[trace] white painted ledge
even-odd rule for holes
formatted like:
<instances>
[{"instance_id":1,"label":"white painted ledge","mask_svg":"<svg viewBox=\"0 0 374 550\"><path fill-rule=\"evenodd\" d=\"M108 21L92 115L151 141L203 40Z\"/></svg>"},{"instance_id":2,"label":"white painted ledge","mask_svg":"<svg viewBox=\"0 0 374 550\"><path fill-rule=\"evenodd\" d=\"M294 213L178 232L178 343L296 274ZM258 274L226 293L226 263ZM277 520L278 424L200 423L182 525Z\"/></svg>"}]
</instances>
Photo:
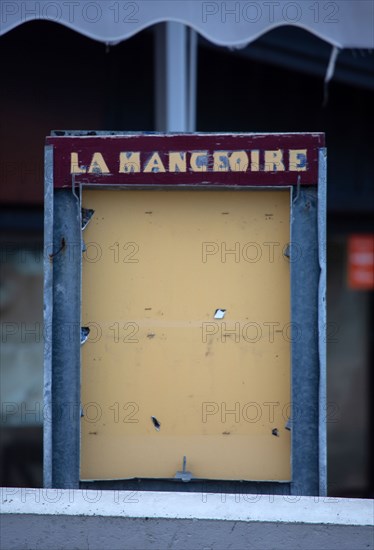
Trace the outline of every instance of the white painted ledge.
<instances>
[{"instance_id":1,"label":"white painted ledge","mask_svg":"<svg viewBox=\"0 0 374 550\"><path fill-rule=\"evenodd\" d=\"M149 519L210 520L244 522L265 522L352 526L374 526L374 500L325 497L254 495L168 492L146 492L82 490L1 488L1 514L60 516L92 516Z\"/></svg>"}]
</instances>

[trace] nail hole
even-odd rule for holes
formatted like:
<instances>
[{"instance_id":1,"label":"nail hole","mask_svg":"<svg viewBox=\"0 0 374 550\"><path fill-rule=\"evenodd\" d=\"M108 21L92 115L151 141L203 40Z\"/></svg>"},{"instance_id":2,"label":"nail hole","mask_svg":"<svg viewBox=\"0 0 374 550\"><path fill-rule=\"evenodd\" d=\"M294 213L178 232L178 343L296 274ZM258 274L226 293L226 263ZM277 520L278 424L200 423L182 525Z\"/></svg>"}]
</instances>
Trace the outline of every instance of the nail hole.
<instances>
[{"instance_id":1,"label":"nail hole","mask_svg":"<svg viewBox=\"0 0 374 550\"><path fill-rule=\"evenodd\" d=\"M52 259L58 254L65 249L66 245L66 242L64 237L62 237L61 241L61 245L59 249L56 252L49 254L49 258Z\"/></svg>"},{"instance_id":2,"label":"nail hole","mask_svg":"<svg viewBox=\"0 0 374 550\"><path fill-rule=\"evenodd\" d=\"M279 432L277 428L274 428L272 431L272 435L277 436L275 437L279 437Z\"/></svg>"},{"instance_id":3,"label":"nail hole","mask_svg":"<svg viewBox=\"0 0 374 550\"><path fill-rule=\"evenodd\" d=\"M147 333L147 338L151 339L155 337L155 334L153 333L149 333L148 335Z\"/></svg>"},{"instance_id":4,"label":"nail hole","mask_svg":"<svg viewBox=\"0 0 374 550\"><path fill-rule=\"evenodd\" d=\"M225 315L226 311L226 309L222 309L220 308L215 310L214 318L217 319L223 319Z\"/></svg>"},{"instance_id":5,"label":"nail hole","mask_svg":"<svg viewBox=\"0 0 374 550\"><path fill-rule=\"evenodd\" d=\"M161 426L159 422L156 417L152 416L151 415L151 419L156 430L158 431L160 430L160 426Z\"/></svg>"}]
</instances>

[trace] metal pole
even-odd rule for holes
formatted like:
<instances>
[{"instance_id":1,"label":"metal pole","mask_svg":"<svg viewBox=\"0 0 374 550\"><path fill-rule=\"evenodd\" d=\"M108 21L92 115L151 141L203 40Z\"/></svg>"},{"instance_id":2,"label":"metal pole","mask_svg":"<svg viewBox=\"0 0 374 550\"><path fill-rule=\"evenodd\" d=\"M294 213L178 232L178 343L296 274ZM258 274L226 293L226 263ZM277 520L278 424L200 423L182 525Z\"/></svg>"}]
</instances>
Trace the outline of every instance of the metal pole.
<instances>
[{"instance_id":1,"label":"metal pole","mask_svg":"<svg viewBox=\"0 0 374 550\"><path fill-rule=\"evenodd\" d=\"M188 68L189 72L188 77L189 81L188 96L188 132L195 132L196 128L196 113L197 91L197 50L198 39L196 31L190 28L188 31L189 33L189 53Z\"/></svg>"},{"instance_id":2,"label":"metal pole","mask_svg":"<svg viewBox=\"0 0 374 550\"><path fill-rule=\"evenodd\" d=\"M183 132L195 130L196 84L196 65L197 37L195 31L189 29L182 23L168 22L157 26L155 36L155 60L156 130L162 132Z\"/></svg>"}]
</instances>

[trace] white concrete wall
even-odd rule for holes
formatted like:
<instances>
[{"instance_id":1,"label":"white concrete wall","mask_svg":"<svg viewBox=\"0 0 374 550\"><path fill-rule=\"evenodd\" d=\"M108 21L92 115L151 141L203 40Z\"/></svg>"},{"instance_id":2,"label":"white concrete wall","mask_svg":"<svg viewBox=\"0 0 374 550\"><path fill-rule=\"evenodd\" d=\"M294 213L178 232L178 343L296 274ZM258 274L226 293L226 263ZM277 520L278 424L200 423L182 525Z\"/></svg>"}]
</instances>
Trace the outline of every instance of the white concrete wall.
<instances>
[{"instance_id":1,"label":"white concrete wall","mask_svg":"<svg viewBox=\"0 0 374 550\"><path fill-rule=\"evenodd\" d=\"M161 549L198 550L244 550L251 549L262 550L289 549L364 550L374 549L374 500L344 499L321 497L301 497L260 495L140 492L1 488L1 550L44 549L134 550Z\"/></svg>"}]
</instances>

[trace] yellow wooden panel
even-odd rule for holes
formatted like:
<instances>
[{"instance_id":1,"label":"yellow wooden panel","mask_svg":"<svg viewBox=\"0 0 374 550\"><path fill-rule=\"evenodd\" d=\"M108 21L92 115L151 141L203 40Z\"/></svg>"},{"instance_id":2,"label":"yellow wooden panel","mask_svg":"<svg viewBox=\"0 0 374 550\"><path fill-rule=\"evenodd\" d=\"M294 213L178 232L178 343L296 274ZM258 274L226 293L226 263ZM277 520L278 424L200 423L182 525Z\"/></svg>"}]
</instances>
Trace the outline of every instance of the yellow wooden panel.
<instances>
[{"instance_id":1,"label":"yellow wooden panel","mask_svg":"<svg viewBox=\"0 0 374 550\"><path fill-rule=\"evenodd\" d=\"M290 480L290 433L285 429L290 403L290 295L289 263L283 254L290 232L290 196L288 191L205 191L85 190L83 194L83 207L96 210L84 233L87 250L83 258L82 291L82 325L91 327L89 339L82 347L82 400L84 411L81 428L81 479L172 478L182 467L183 456L187 456L187 468L196 478L238 480ZM215 318L219 309L225 310L223 319Z\"/></svg>"}]
</instances>

